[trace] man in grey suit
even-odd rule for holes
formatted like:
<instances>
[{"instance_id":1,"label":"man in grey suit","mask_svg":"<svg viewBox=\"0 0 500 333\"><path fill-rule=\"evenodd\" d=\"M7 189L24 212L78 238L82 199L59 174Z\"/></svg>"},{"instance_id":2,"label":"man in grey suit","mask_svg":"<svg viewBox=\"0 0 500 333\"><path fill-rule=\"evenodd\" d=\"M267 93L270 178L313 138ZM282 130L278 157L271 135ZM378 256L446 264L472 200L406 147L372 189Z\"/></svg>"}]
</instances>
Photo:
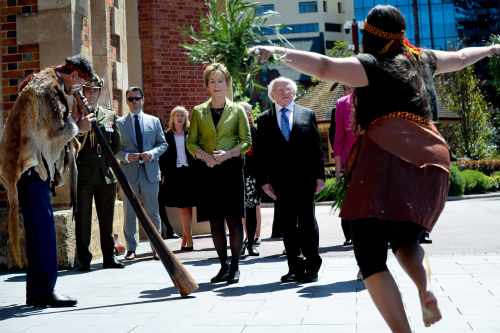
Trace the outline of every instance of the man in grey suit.
<instances>
[{"instance_id":1,"label":"man in grey suit","mask_svg":"<svg viewBox=\"0 0 500 333\"><path fill-rule=\"evenodd\" d=\"M118 157L122 165L122 169L126 176L131 186L141 200L145 208L160 233L161 229L161 221L159 213L158 196L160 179L159 158L167 149L167 145L161 123L158 118L143 112L144 96L142 89L138 87L131 87L126 91L127 103L131 113L117 120L117 126L121 136L122 144ZM135 259L135 253L137 245L136 237L137 225L135 212L129 200L125 200L124 211L124 233L127 245L127 251L125 259L130 260ZM154 259L159 260L158 256L154 252Z\"/></svg>"}]
</instances>

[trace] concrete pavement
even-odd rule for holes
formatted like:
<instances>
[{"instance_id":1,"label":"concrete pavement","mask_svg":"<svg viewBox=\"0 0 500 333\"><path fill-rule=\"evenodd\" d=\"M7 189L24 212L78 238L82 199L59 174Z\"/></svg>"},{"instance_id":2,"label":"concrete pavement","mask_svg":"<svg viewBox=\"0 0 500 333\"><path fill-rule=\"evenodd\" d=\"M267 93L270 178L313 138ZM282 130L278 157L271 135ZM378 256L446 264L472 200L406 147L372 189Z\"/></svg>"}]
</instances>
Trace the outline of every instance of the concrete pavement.
<instances>
[{"instance_id":1,"label":"concrete pavement","mask_svg":"<svg viewBox=\"0 0 500 333\"><path fill-rule=\"evenodd\" d=\"M319 282L308 284L279 284L279 278L287 269L281 241L265 239L271 232L272 208L263 209L264 224L261 257L247 257L242 260L240 283L232 285L221 284L213 285L208 282L218 269L218 264L210 237L204 236L195 239L195 252L180 253L179 257L200 284L200 290L187 298L181 299L160 262L150 260L148 244L142 244L140 250L145 254L122 270L100 270L100 263L95 263L93 272L83 274L71 271L60 273L57 290L79 298L79 307L66 309L35 309L24 306L24 274L14 273L0 275L0 332L87 332L93 330L99 332L251 332L312 332L365 332L369 333L388 332L387 327L372 302L362 283L355 280L357 269L352 251L339 245L343 240L338 217L331 214L329 207L321 206L316 209L320 228L320 246L324 261ZM444 212L432 236L435 244L426 247L431 254L433 273L432 284L443 314L443 320L431 328L424 328L415 288L390 254L388 264L401 290L414 332L500 332L500 256L498 236L500 232L500 199L477 199L473 200L448 202ZM167 240L170 249L180 248L180 240Z\"/></svg>"}]
</instances>

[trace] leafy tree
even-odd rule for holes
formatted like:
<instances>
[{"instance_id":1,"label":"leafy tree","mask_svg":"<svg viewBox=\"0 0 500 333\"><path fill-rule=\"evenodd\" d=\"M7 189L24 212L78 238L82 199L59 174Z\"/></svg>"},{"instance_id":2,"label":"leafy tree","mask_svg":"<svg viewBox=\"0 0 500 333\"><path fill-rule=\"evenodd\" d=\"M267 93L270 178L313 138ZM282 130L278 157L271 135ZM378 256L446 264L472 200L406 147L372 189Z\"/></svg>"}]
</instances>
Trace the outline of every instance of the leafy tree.
<instances>
[{"instance_id":1,"label":"leafy tree","mask_svg":"<svg viewBox=\"0 0 500 333\"><path fill-rule=\"evenodd\" d=\"M491 120L493 127L493 141L497 148L498 153L500 150L500 57L496 56L489 59L488 66L491 78L490 83L494 88L496 96L492 97L494 107L491 114ZM491 44L500 44L500 35L493 35L490 39Z\"/></svg>"},{"instance_id":2,"label":"leafy tree","mask_svg":"<svg viewBox=\"0 0 500 333\"><path fill-rule=\"evenodd\" d=\"M244 0L229 0L221 2L216 0L206 0L208 14L200 17L200 28L197 32L192 25L188 32L191 42L180 45L186 50L191 62L201 64L208 64L214 62L220 62L226 65L233 79L234 99L239 101L245 96L250 96L254 88L258 85L254 79L261 66L248 53L248 47L268 41L264 35L264 31L273 27L278 29L279 25L271 26L267 24L270 17L278 14L270 11L258 16L256 12L257 3ZM278 34L279 39L283 37Z\"/></svg>"},{"instance_id":3,"label":"leafy tree","mask_svg":"<svg viewBox=\"0 0 500 333\"><path fill-rule=\"evenodd\" d=\"M492 77L492 84L496 89L498 95L500 95L500 57L496 56L491 58L490 58L488 66ZM492 35L490 39L490 43L493 44L500 44L500 35Z\"/></svg>"},{"instance_id":4,"label":"leafy tree","mask_svg":"<svg viewBox=\"0 0 500 333\"><path fill-rule=\"evenodd\" d=\"M350 49L347 41L340 40L342 41L335 41L333 47L329 49L326 50L326 55L330 57L348 57L353 55L353 50Z\"/></svg>"},{"instance_id":5,"label":"leafy tree","mask_svg":"<svg viewBox=\"0 0 500 333\"><path fill-rule=\"evenodd\" d=\"M451 135L448 139L452 149L457 156L463 156L475 159L483 158L489 155L492 149L491 143L492 131L489 112L487 103L479 88L479 83L472 66L459 72L453 73L443 77L437 84L439 94L441 99L441 103L451 111L456 112L460 117L459 124L449 124L447 130L451 130Z\"/></svg>"}]
</instances>

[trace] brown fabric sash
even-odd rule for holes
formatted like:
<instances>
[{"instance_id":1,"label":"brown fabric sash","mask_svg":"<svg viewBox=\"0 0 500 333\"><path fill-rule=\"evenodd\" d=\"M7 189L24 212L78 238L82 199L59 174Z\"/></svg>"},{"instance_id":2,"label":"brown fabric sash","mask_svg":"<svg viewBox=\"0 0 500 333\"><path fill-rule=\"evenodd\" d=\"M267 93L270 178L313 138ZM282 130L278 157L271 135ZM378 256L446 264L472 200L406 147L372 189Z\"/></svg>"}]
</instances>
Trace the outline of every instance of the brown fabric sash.
<instances>
[{"instance_id":1,"label":"brown fabric sash","mask_svg":"<svg viewBox=\"0 0 500 333\"><path fill-rule=\"evenodd\" d=\"M370 126L365 134L383 149L392 154L420 168L428 166L435 166L441 168L449 173L450 167L450 157L449 148L446 142L432 122L425 125L404 119L388 117L379 119Z\"/></svg>"}]
</instances>

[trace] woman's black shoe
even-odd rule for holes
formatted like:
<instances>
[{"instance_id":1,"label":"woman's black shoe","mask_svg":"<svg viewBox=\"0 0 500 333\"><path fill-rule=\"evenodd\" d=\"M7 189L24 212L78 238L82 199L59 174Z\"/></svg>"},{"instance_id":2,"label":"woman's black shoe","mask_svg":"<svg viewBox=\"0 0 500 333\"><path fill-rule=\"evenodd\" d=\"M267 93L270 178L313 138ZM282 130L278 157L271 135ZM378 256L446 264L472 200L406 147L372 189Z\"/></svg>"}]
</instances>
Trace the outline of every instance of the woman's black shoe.
<instances>
[{"instance_id":1,"label":"woman's black shoe","mask_svg":"<svg viewBox=\"0 0 500 333\"><path fill-rule=\"evenodd\" d=\"M227 282L228 284L232 284L240 282L239 281L240 273L238 269L234 270L232 270L228 273Z\"/></svg>"},{"instance_id":2,"label":"woman's black shoe","mask_svg":"<svg viewBox=\"0 0 500 333\"><path fill-rule=\"evenodd\" d=\"M248 251L248 255L251 256L259 256L260 254L258 250L258 247L255 245L248 245L247 247Z\"/></svg>"},{"instance_id":3,"label":"woman's black shoe","mask_svg":"<svg viewBox=\"0 0 500 333\"><path fill-rule=\"evenodd\" d=\"M217 274L217 275L213 277L210 281L212 283L217 283L221 282L228 281L229 273L229 266L222 266L220 270Z\"/></svg>"}]
</instances>

